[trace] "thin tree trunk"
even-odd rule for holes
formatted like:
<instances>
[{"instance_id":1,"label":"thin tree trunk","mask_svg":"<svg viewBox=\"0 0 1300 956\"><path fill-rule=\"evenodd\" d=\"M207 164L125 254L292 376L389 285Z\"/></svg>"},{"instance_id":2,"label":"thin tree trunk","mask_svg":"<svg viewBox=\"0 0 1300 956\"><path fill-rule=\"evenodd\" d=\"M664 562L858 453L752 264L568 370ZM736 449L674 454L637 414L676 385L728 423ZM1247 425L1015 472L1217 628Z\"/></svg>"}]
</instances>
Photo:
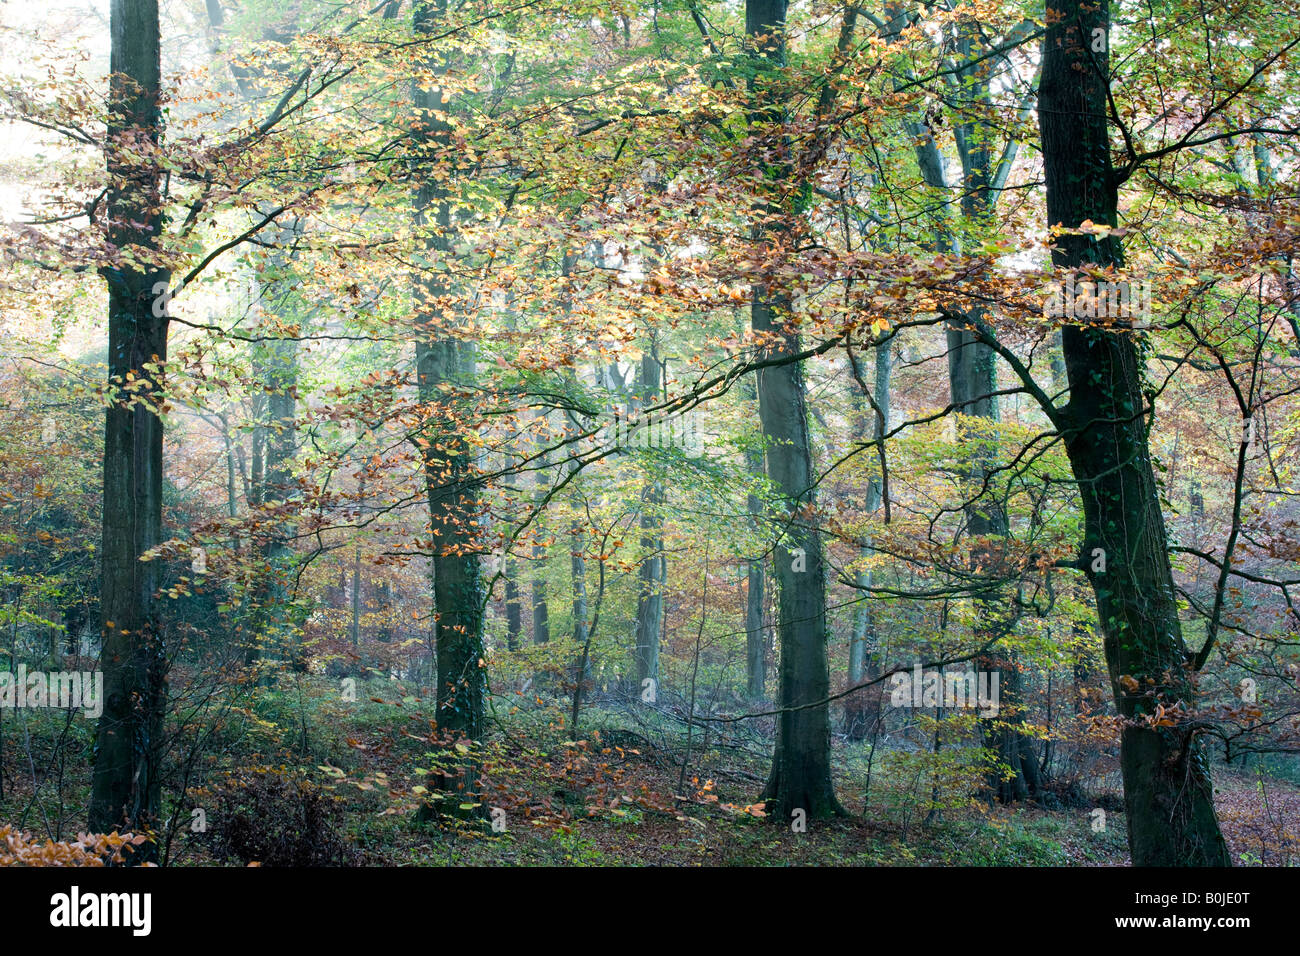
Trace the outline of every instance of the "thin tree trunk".
<instances>
[{"instance_id":1,"label":"thin tree trunk","mask_svg":"<svg viewBox=\"0 0 1300 956\"><path fill-rule=\"evenodd\" d=\"M273 339L254 347L253 366L255 379L265 389L255 404L258 414L255 439L255 485L251 505L270 512L280 511L291 495L292 461L296 449L297 341L292 339ZM288 590L286 583L292 551L288 543L289 533L283 514L271 514L264 523L265 532L256 540L254 596L249 639L245 651L245 665L253 665L268 647L274 652L291 650L283 646L288 620ZM269 287L263 286L263 298ZM284 230L292 235L296 229Z\"/></svg>"},{"instance_id":2,"label":"thin tree trunk","mask_svg":"<svg viewBox=\"0 0 1300 956\"><path fill-rule=\"evenodd\" d=\"M663 622L663 590L666 574L666 564L663 552L663 518L660 512L664 497L663 485L653 480L644 490L639 524L641 533L640 544L643 554L638 572L639 584L635 629L636 693L643 696L647 688L646 681L653 681L652 687L657 687L659 676L660 635ZM650 347L642 356L640 371L640 401L642 409L652 405L662 392L662 367L652 338Z\"/></svg>"},{"instance_id":3,"label":"thin tree trunk","mask_svg":"<svg viewBox=\"0 0 1300 956\"><path fill-rule=\"evenodd\" d=\"M586 537L586 527L583 521L576 516L570 525L571 552L572 618L573 638L577 645L582 646L586 644L588 632L588 608L586 586L586 564L584 552Z\"/></svg>"},{"instance_id":4,"label":"thin tree trunk","mask_svg":"<svg viewBox=\"0 0 1300 956\"><path fill-rule=\"evenodd\" d=\"M532 563L531 594L534 644L546 644L550 638L550 624L545 564L546 548L539 543L535 543L532 548ZM539 509L543 508L549 489L549 485L546 476L547 459L543 456L536 474L535 505ZM544 435L539 434L538 441L543 444L547 441Z\"/></svg>"},{"instance_id":5,"label":"thin tree trunk","mask_svg":"<svg viewBox=\"0 0 1300 956\"><path fill-rule=\"evenodd\" d=\"M600 560L598 570L598 586L594 612L590 627L584 629L584 638L579 659L575 668L575 685L572 700L569 733L570 739L576 741L578 738L580 717L584 691L588 682L591 644L595 636L605 592L606 576L606 561ZM604 552L606 541L601 541L601 551Z\"/></svg>"},{"instance_id":6,"label":"thin tree trunk","mask_svg":"<svg viewBox=\"0 0 1300 956\"><path fill-rule=\"evenodd\" d=\"M990 428L969 418L994 423L999 419L995 354L974 329L985 319L984 309L974 307L964 314L954 313L946 326L947 354L951 399L958 415L957 445L976 449L964 476L967 493L978 495L994 462L988 448ZM1003 172L1000 165L1010 163L1010 154L994 170L993 131L981 118L991 109L989 79L975 53L984 43L983 34L970 24L958 25L951 39L959 55L977 61L960 72L962 109L953 131L962 168L959 208L966 228L978 228L986 223L998 198L995 182ZM1022 678L1014 654L990 655L979 659L982 669L999 671L1001 715L984 723L985 744L996 753L1001 767L1009 768L1010 778L1000 770L990 776L989 789L1004 804L1035 794L1039 787L1037 769L1024 767L1021 753L1032 750L1032 742L1015 728L1025 720L1019 701ZM929 125L917 119L908 124L923 180L944 198L934 224L933 248L938 252L960 255L960 240L950 221L946 164ZM1007 517L999 502L970 499L964 507L966 537L973 539L971 565L991 565L990 544L980 540L1007 536ZM980 646L996 640L1004 625L998 618L999 601L992 594L975 598L974 642ZM901 24L902 10L894 10L893 18Z\"/></svg>"},{"instance_id":7,"label":"thin tree trunk","mask_svg":"<svg viewBox=\"0 0 1300 956\"><path fill-rule=\"evenodd\" d=\"M889 341L876 346L874 360L873 409L867 410L862 394L857 397L858 413L864 421L862 433L869 433L873 440L880 441L887 430L891 404L892 360ZM865 591L855 610L852 634L849 649L848 680L850 686L861 684L867 677L872 646L873 632L870 598L867 590L872 584L871 570L861 570L856 573L856 584ZM867 734L869 721L868 706L871 695L859 690L845 698L845 732L852 740L863 740ZM874 514L882 503L884 474L869 478L865 509L867 514ZM869 541L861 550L864 558L873 552ZM864 424L869 411L872 423L869 429ZM861 375L855 367L855 375Z\"/></svg>"},{"instance_id":8,"label":"thin tree trunk","mask_svg":"<svg viewBox=\"0 0 1300 956\"><path fill-rule=\"evenodd\" d=\"M764 625L766 557L747 561L745 616L747 696L750 701L766 700L767 664L767 631ZM746 472L759 479L764 475L764 458L761 448L753 447L745 450ZM746 506L756 532L762 532L764 521L762 502L752 490L747 496ZM746 378L742 385L742 397L747 404L757 405L757 389L752 378Z\"/></svg>"},{"instance_id":9,"label":"thin tree trunk","mask_svg":"<svg viewBox=\"0 0 1300 956\"><path fill-rule=\"evenodd\" d=\"M358 657L358 666L360 666L360 621L362 548L357 544L354 548L351 593L350 639L354 652Z\"/></svg>"},{"instance_id":10,"label":"thin tree trunk","mask_svg":"<svg viewBox=\"0 0 1300 956\"><path fill-rule=\"evenodd\" d=\"M251 363L257 388L253 395L254 426L252 480L247 490L249 508L280 508L290 495L291 463L296 446L296 400L298 369L298 340L275 337L276 324L266 328L268 339L251 344ZM282 651L288 615L288 591L285 585L290 558L289 532L279 515L265 524L266 531L253 538L254 577L250 585L251 612L246 623L244 665L253 666L268 645ZM283 273L297 254L291 251L304 228L297 216L279 228L279 233L267 254L270 281L261 284L256 277L249 280L250 313L265 312L264 302L273 300L278 319L287 318L293 283L283 283ZM221 421L227 456L228 511L231 518L236 517L234 446L224 414ZM253 81L259 72L231 62L231 72L247 104L254 103L259 93ZM219 1L209 0L205 6L214 37L213 52L217 52L226 17ZM261 201L255 213L260 218L273 213L270 204ZM298 648L291 649L295 669L303 666Z\"/></svg>"},{"instance_id":11,"label":"thin tree trunk","mask_svg":"<svg viewBox=\"0 0 1300 956\"><path fill-rule=\"evenodd\" d=\"M959 415L958 445L974 449L965 477L966 493L971 496L964 506L967 538L972 540L971 559L973 566L988 566L993 560L990 539L1007 536L1007 516L991 487L982 492L992 500L979 499L993 463L987 450L990 428L981 422L996 423L999 416L996 391L996 370L992 348L977 340L977 333L967 326L983 321L983 311L976 309L949 324L947 335L951 395ZM982 722L986 746L997 754L998 766L989 779L989 791L1003 804L1024 800L1037 793L1039 785L1036 761L1021 759L1028 741L1016 727L1024 722L1022 698L1022 674L1013 653L998 650L978 659L983 670L999 672L999 716ZM999 619L1000 603L994 596L979 596L975 598L974 642L981 646L995 640L1005 627Z\"/></svg>"},{"instance_id":12,"label":"thin tree trunk","mask_svg":"<svg viewBox=\"0 0 1300 956\"><path fill-rule=\"evenodd\" d=\"M512 652L519 649L522 630L522 607L518 580L519 570L518 562L512 557L508 557L504 564L506 635L507 649Z\"/></svg>"}]
</instances>

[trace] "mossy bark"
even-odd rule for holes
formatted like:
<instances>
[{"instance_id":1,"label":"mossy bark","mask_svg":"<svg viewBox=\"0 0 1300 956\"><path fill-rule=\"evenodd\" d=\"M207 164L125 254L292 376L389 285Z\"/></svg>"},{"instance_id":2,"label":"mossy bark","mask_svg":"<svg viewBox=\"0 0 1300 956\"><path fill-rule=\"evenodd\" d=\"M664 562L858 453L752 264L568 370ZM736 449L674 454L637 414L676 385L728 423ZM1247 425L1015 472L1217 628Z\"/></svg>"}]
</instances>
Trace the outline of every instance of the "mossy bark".
<instances>
[{"instance_id":1,"label":"mossy bark","mask_svg":"<svg viewBox=\"0 0 1300 956\"><path fill-rule=\"evenodd\" d=\"M1067 451L1084 502L1085 536L1082 563L1095 593L1109 674L1118 711L1128 721L1121 734L1121 761L1132 861L1139 866L1225 866L1231 862L1215 813L1209 767L1196 733L1181 718L1161 727L1153 719L1158 707L1192 706L1197 692L1181 630L1163 518L1148 445L1142 332L1080 323L1065 326L1061 335L1071 398L1059 416ZM1084 222L1117 227L1118 181L1110 159L1107 113L1109 3L1105 1L1050 0L1038 110L1045 170L1049 224L1077 229ZM1116 235L1089 233L1060 235L1052 253L1057 267L1123 267L1123 250Z\"/></svg>"}]
</instances>

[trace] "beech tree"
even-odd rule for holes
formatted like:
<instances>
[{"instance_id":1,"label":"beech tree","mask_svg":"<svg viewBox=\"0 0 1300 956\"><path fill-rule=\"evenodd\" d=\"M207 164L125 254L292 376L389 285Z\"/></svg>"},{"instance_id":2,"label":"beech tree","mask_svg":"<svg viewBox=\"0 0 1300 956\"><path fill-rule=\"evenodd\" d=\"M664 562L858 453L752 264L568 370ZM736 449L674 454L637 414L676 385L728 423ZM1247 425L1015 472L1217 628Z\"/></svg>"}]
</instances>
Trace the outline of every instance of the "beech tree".
<instances>
[{"instance_id":1,"label":"beech tree","mask_svg":"<svg viewBox=\"0 0 1300 956\"><path fill-rule=\"evenodd\" d=\"M1205 662L1183 642L1164 519L1153 473L1147 435L1148 407L1141 332L1065 325L1062 340L1070 389L1069 403L1053 413L1080 488L1086 526L1080 563L1095 593L1115 702L1126 722L1121 732L1121 758L1130 845L1135 865L1228 865L1229 859L1214 809L1213 794L1200 733L1168 717L1196 701L1195 669ZM1065 269L1123 269L1124 259L1117 219L1119 177L1111 161L1107 100L1110 23L1109 3L1066 3L1048 9L1038 107L1043 149L1048 219L1057 234L1052 254L1054 264Z\"/></svg>"},{"instance_id":2,"label":"beech tree","mask_svg":"<svg viewBox=\"0 0 1300 956\"><path fill-rule=\"evenodd\" d=\"M167 359L168 303L171 274L159 252L165 218L161 190L164 169L159 156L163 131L160 33L157 0L114 0L111 9L112 43L108 135L105 143L109 182L105 211L107 238L115 250L113 262L100 268L109 288L109 377L112 399L105 416L101 610L106 704L99 724L89 823L96 832L156 827L161 805L162 720L166 697L166 648L155 601L162 570L146 554L162 542L163 365ZM140 860L156 853L148 843Z\"/></svg>"},{"instance_id":3,"label":"beech tree","mask_svg":"<svg viewBox=\"0 0 1300 956\"><path fill-rule=\"evenodd\" d=\"M475 344L460 332L455 303L450 255L455 242L452 190L456 181L447 167L452 157L451 101L437 79L447 71L444 53L429 46L421 70L428 76L414 79L412 132L418 187L413 206L416 228L426 254L425 267L415 275L416 323L422 334L415 349L420 398L429 417L427 430L416 439L421 449L431 522L431 555L437 664L438 725L441 732L475 741L481 736L484 704L483 638L482 634L483 588L476 530L478 506L475 490L475 453L449 414L475 377ZM425 43L444 26L448 5L441 2L413 4L414 31ZM476 763L466 762L453 786L470 794L476 790Z\"/></svg>"},{"instance_id":4,"label":"beech tree","mask_svg":"<svg viewBox=\"0 0 1300 956\"><path fill-rule=\"evenodd\" d=\"M778 614L780 708L772 769L763 793L778 817L786 820L798 809L815 819L839 812L830 770L829 670L827 661L826 574L821 538L806 516L814 498L814 473L808 427L805 389L799 356L800 340L790 296L770 280L755 284L751 309L752 330L770 343L765 355L778 360L758 373L757 395L766 453L766 473L779 492L778 537L774 551ZM772 257L789 254L783 245L790 239L779 218L792 214L791 149L785 139L780 70L785 61L786 0L746 0L746 26L754 72L751 87L758 153L772 193L762 212L777 217L777 223L756 223L755 238L768 246Z\"/></svg>"}]
</instances>

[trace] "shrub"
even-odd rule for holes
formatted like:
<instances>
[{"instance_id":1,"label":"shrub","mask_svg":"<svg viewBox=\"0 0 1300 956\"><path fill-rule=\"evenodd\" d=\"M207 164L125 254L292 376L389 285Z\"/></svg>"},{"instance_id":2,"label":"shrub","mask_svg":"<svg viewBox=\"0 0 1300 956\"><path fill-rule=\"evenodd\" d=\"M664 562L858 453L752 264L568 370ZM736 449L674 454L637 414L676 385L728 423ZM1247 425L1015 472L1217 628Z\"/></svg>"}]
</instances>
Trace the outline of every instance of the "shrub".
<instances>
[{"instance_id":1,"label":"shrub","mask_svg":"<svg viewBox=\"0 0 1300 956\"><path fill-rule=\"evenodd\" d=\"M199 795L210 802L208 842L215 857L220 860L237 859L246 864L294 867L344 866L356 863L357 851L342 834L344 813L342 801L300 775L269 767L256 767L231 773L220 785Z\"/></svg>"}]
</instances>

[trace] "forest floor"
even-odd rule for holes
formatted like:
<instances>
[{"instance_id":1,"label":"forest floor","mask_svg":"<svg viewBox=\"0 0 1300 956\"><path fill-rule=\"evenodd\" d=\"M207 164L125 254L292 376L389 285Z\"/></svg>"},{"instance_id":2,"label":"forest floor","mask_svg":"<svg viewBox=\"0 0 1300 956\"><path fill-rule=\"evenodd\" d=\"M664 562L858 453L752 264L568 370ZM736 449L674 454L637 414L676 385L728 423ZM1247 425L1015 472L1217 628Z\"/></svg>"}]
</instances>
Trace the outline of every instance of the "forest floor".
<instances>
[{"instance_id":1,"label":"forest floor","mask_svg":"<svg viewBox=\"0 0 1300 956\"><path fill-rule=\"evenodd\" d=\"M939 764L927 764L930 754L880 748L874 758L867 744L835 739L836 785L846 815L827 821L773 821L756 806L770 753L765 728L694 740L688 752L679 725L649 725L624 710L595 707L583 717L589 730L580 744L566 742L559 701L533 711L505 708L481 761L490 796L463 821L416 822L414 813L432 753L418 731L429 724L420 702L374 694L350 711L301 689L267 697L229 721L244 724L225 741L222 755L205 754L208 786L190 789L183 804L176 804L170 861L178 865L242 865L274 852L312 853L320 843L343 847L349 862L385 866L492 865L1126 866L1128 853L1117 775L1093 774L1094 791L1088 798L997 806L972 797L975 780L956 747ZM50 727L28 726L19 741L8 723L0 820L41 836L70 839L83 829L93 739L89 728L50 719ZM1235 863L1250 865L1300 864L1300 786L1261 772L1215 765L1216 802ZM226 852L212 838L235 815L256 832L258 850ZM201 813L206 833L185 824ZM332 809L319 813L310 801L323 798ZM680 764L689 751L688 773Z\"/></svg>"},{"instance_id":2,"label":"forest floor","mask_svg":"<svg viewBox=\"0 0 1300 956\"><path fill-rule=\"evenodd\" d=\"M414 829L397 823L364 851L368 863L393 865L772 866L1127 866L1128 852L1123 812L1108 813L1105 830L1094 830L1095 815L1087 809L1049 810L1032 803L992 807L973 801L966 809L947 809L928 824L917 820L905 829L895 815L868 809L836 820L811 822L806 831L693 803L680 806L677 813L643 811L616 818L599 813L558 826L512 828L501 834ZM1256 776L1225 770L1216 779L1216 801L1234 862L1246 865L1300 865L1300 787L1270 779L1265 800ZM666 774L657 782L670 791L676 779Z\"/></svg>"}]
</instances>

